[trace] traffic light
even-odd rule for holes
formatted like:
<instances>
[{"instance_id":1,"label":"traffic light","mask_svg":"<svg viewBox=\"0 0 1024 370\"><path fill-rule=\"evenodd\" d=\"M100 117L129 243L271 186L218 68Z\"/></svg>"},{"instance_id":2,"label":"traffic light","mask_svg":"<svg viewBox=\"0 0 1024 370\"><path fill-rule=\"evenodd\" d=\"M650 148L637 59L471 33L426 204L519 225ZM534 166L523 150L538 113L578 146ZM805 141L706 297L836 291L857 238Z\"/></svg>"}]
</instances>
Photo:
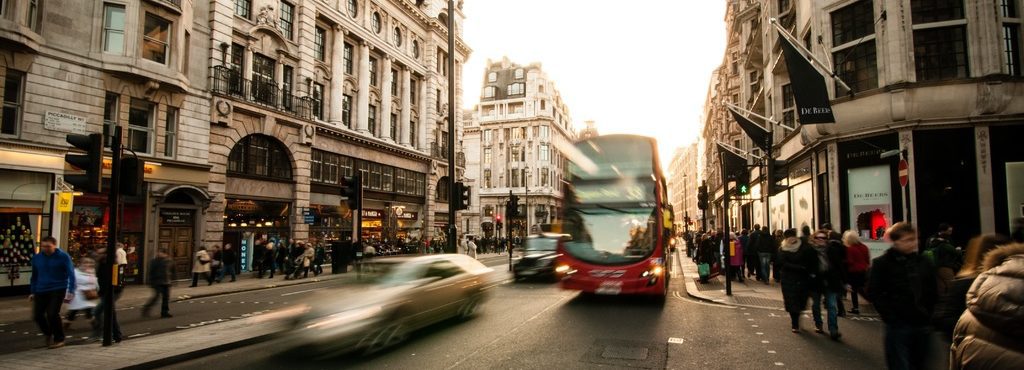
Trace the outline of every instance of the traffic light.
<instances>
[{"instance_id":1,"label":"traffic light","mask_svg":"<svg viewBox=\"0 0 1024 370\"><path fill-rule=\"evenodd\" d=\"M456 192L454 201L456 205L456 209L461 210L465 210L469 208L471 200L471 192L470 187L461 182L457 182L454 184Z\"/></svg>"},{"instance_id":2,"label":"traffic light","mask_svg":"<svg viewBox=\"0 0 1024 370\"><path fill-rule=\"evenodd\" d=\"M103 134L96 133L87 135L73 134L66 135L66 141L73 146L78 149L86 152L86 154L65 154L65 162L78 169L86 171L84 175L65 175L64 181L74 186L75 189L87 192L97 193L101 191L102 183L103 140Z\"/></svg>"},{"instance_id":3,"label":"traffic light","mask_svg":"<svg viewBox=\"0 0 1024 370\"><path fill-rule=\"evenodd\" d=\"M520 217L519 210L519 197L516 195L511 195L510 198L508 208L508 217Z\"/></svg>"},{"instance_id":4,"label":"traffic light","mask_svg":"<svg viewBox=\"0 0 1024 370\"><path fill-rule=\"evenodd\" d=\"M736 188L737 194L742 195L748 195L750 192L750 171L746 171L741 174L737 174L736 179Z\"/></svg>"},{"instance_id":5,"label":"traffic light","mask_svg":"<svg viewBox=\"0 0 1024 370\"><path fill-rule=\"evenodd\" d=\"M698 202L697 200L698 209L702 210L706 210L708 207L708 193L706 185L700 185L698 188Z\"/></svg>"},{"instance_id":6,"label":"traffic light","mask_svg":"<svg viewBox=\"0 0 1024 370\"><path fill-rule=\"evenodd\" d=\"M363 191L361 175L357 174L355 175L342 177L342 184L343 188L341 196L346 197L346 202L350 210L357 210L361 209Z\"/></svg>"},{"instance_id":7,"label":"traffic light","mask_svg":"<svg viewBox=\"0 0 1024 370\"><path fill-rule=\"evenodd\" d=\"M120 188L120 193L123 195L137 196L143 193L144 169L144 161L136 157L122 158L120 165L120 172L119 176Z\"/></svg>"},{"instance_id":8,"label":"traffic light","mask_svg":"<svg viewBox=\"0 0 1024 370\"><path fill-rule=\"evenodd\" d=\"M497 215L496 216L496 227L497 229L501 229L503 226L502 220L502 216L499 214Z\"/></svg>"},{"instance_id":9,"label":"traffic light","mask_svg":"<svg viewBox=\"0 0 1024 370\"><path fill-rule=\"evenodd\" d=\"M769 174L768 183L768 195L773 196L788 189L788 186L782 184L788 177L787 161L781 160L768 160L767 173Z\"/></svg>"}]
</instances>

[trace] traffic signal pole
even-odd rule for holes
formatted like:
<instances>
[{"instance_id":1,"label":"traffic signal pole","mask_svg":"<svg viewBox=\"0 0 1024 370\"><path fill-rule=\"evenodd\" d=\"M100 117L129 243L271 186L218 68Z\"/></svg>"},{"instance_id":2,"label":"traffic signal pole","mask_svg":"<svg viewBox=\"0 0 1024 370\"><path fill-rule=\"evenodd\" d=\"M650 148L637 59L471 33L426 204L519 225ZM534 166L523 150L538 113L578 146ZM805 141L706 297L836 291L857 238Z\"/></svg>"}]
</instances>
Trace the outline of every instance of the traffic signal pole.
<instances>
[{"instance_id":1,"label":"traffic signal pole","mask_svg":"<svg viewBox=\"0 0 1024 370\"><path fill-rule=\"evenodd\" d=\"M455 125L456 98L455 59L457 54L455 43L455 25L456 11L454 0L448 0L448 15L447 19L448 41L448 58L447 62L448 80L448 138L447 142L448 148L448 180L449 184L448 221L447 225L448 235L448 250L451 254L456 252L457 240L456 216L457 206L455 202L457 190L454 185L456 180L455 141L456 132Z\"/></svg>"},{"instance_id":2,"label":"traffic signal pole","mask_svg":"<svg viewBox=\"0 0 1024 370\"><path fill-rule=\"evenodd\" d=\"M734 251L731 247L730 235L729 214L730 207L729 202L730 198L730 194L728 185L729 181L729 176L723 152L719 152L721 166L723 190L723 243L722 245L725 258L724 264L726 295L732 296L731 281L731 255Z\"/></svg>"},{"instance_id":3,"label":"traffic signal pole","mask_svg":"<svg viewBox=\"0 0 1024 370\"><path fill-rule=\"evenodd\" d=\"M103 302L103 335L102 346L112 346L112 337L114 302L114 288L115 282L118 277L118 265L116 261L116 246L119 235L119 221L121 173L122 129L117 124L113 128L113 135L111 147L112 164L111 169L111 178L108 197L108 224L106 258L106 267L113 270L99 275L104 277L100 283L104 285Z\"/></svg>"}]
</instances>

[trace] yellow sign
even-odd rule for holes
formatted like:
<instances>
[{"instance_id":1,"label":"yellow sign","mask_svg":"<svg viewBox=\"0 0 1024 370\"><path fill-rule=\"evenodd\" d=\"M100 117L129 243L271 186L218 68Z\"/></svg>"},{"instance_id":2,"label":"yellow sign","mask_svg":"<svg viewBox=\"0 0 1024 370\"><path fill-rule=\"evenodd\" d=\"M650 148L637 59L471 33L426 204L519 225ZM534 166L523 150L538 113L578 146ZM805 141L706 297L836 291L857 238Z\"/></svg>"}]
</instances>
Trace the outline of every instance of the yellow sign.
<instances>
[{"instance_id":1,"label":"yellow sign","mask_svg":"<svg viewBox=\"0 0 1024 370\"><path fill-rule=\"evenodd\" d=\"M72 192L60 192L58 195L58 212L71 212L73 207L73 201L74 197Z\"/></svg>"}]
</instances>

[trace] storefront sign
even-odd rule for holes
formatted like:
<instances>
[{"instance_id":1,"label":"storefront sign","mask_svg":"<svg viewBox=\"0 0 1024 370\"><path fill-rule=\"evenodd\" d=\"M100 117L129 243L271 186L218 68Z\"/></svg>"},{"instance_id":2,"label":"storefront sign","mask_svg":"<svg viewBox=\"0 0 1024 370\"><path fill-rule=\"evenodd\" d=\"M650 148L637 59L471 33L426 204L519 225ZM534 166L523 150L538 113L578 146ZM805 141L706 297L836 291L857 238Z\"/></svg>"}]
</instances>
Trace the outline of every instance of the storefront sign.
<instances>
[{"instance_id":1,"label":"storefront sign","mask_svg":"<svg viewBox=\"0 0 1024 370\"><path fill-rule=\"evenodd\" d=\"M161 225L192 225L192 212L187 210L161 209L160 214Z\"/></svg>"},{"instance_id":2,"label":"storefront sign","mask_svg":"<svg viewBox=\"0 0 1024 370\"><path fill-rule=\"evenodd\" d=\"M316 219L316 218L312 211L308 209L304 209L303 212L303 219L305 224L314 224Z\"/></svg>"},{"instance_id":3,"label":"storefront sign","mask_svg":"<svg viewBox=\"0 0 1024 370\"><path fill-rule=\"evenodd\" d=\"M384 213L383 210L373 209L363 209L361 215L364 218L382 218Z\"/></svg>"},{"instance_id":4,"label":"storefront sign","mask_svg":"<svg viewBox=\"0 0 1024 370\"><path fill-rule=\"evenodd\" d=\"M62 192L58 194L58 206L57 208L58 212L71 212L73 208L73 201L74 197L72 192Z\"/></svg>"},{"instance_id":5,"label":"storefront sign","mask_svg":"<svg viewBox=\"0 0 1024 370\"><path fill-rule=\"evenodd\" d=\"M88 134L86 120L86 118L61 112L46 111L44 119L44 128L51 130L70 133L83 134Z\"/></svg>"},{"instance_id":6,"label":"storefront sign","mask_svg":"<svg viewBox=\"0 0 1024 370\"><path fill-rule=\"evenodd\" d=\"M102 167L104 170L111 170L112 166L112 164L111 160L107 159L106 158L103 162ZM145 174L153 174L154 170L155 167L151 165L146 164L143 169Z\"/></svg>"},{"instance_id":7,"label":"storefront sign","mask_svg":"<svg viewBox=\"0 0 1024 370\"><path fill-rule=\"evenodd\" d=\"M418 215L417 212L413 212L405 211L402 213L397 215L397 218L401 220L416 220Z\"/></svg>"},{"instance_id":8,"label":"storefront sign","mask_svg":"<svg viewBox=\"0 0 1024 370\"><path fill-rule=\"evenodd\" d=\"M829 100L829 94L826 87L824 76L815 69L790 40L783 36L780 31L779 39L791 83L797 109L797 113L801 124L836 123Z\"/></svg>"}]
</instances>

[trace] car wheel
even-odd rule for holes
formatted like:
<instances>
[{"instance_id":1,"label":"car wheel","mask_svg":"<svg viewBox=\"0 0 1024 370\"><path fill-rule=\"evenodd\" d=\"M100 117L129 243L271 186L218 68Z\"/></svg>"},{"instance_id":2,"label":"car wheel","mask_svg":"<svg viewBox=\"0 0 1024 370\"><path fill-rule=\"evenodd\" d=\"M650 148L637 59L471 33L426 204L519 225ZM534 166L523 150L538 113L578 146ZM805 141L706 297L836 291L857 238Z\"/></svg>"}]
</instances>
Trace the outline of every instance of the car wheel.
<instances>
[{"instance_id":1,"label":"car wheel","mask_svg":"<svg viewBox=\"0 0 1024 370\"><path fill-rule=\"evenodd\" d=\"M380 329L370 332L363 340L364 349L363 354L368 355L378 353L384 350L395 346L405 341L408 337L408 331L406 326L402 320L394 323L387 325Z\"/></svg>"},{"instance_id":2,"label":"car wheel","mask_svg":"<svg viewBox=\"0 0 1024 370\"><path fill-rule=\"evenodd\" d=\"M467 320L475 316L478 312L481 300L478 296L474 295L475 296L468 297L463 304L459 309L457 314L459 318L463 320Z\"/></svg>"}]
</instances>

